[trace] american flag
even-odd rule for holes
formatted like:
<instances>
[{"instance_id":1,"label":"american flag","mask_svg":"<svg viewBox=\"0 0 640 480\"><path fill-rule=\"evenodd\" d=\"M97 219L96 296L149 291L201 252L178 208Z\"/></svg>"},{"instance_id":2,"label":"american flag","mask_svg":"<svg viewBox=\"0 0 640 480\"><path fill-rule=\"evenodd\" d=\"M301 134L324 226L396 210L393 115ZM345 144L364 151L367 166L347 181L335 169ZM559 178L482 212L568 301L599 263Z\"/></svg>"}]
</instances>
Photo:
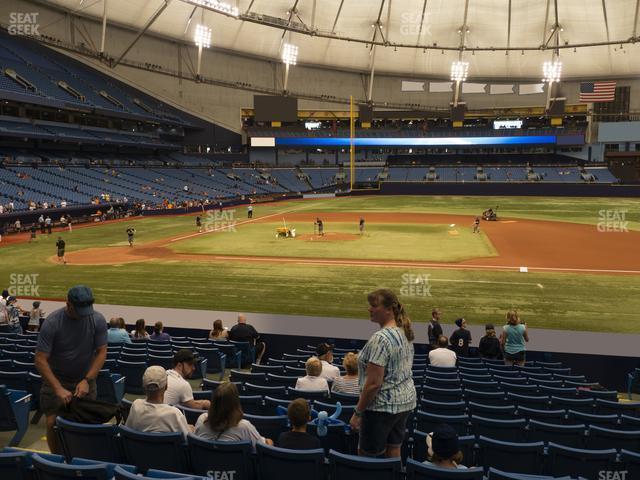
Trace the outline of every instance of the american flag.
<instances>
[{"instance_id":1,"label":"american flag","mask_svg":"<svg viewBox=\"0 0 640 480\"><path fill-rule=\"evenodd\" d=\"M615 98L616 81L601 81L599 82L582 82L580 85L580 94L579 98L581 103L602 102L612 102Z\"/></svg>"}]
</instances>

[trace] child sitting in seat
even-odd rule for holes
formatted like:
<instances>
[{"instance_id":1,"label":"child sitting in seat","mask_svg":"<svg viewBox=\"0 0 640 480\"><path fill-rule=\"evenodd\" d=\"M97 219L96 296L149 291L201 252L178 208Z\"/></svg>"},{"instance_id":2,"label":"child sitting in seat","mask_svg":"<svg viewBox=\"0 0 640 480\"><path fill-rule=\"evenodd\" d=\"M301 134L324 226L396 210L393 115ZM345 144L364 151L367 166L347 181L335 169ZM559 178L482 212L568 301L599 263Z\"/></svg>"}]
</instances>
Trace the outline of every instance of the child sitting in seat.
<instances>
[{"instance_id":1,"label":"child sitting in seat","mask_svg":"<svg viewBox=\"0 0 640 480\"><path fill-rule=\"evenodd\" d=\"M287 414L291 425L291 431L280 434L277 444L280 448L303 450L322 448L320 440L316 437L306 432L307 422L311 420L308 401L302 398L298 398L291 402L288 408Z\"/></svg>"}]
</instances>

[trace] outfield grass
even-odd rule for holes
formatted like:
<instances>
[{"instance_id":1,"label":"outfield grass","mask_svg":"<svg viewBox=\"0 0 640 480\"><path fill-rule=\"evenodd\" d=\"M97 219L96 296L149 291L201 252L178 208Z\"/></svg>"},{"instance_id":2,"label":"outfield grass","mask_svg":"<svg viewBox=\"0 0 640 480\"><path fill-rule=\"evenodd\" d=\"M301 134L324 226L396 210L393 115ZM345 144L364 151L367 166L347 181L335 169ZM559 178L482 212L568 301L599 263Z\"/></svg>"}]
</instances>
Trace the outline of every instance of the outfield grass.
<instances>
[{"instance_id":1,"label":"outfield grass","mask_svg":"<svg viewBox=\"0 0 640 480\"><path fill-rule=\"evenodd\" d=\"M463 314L471 324L502 321L505 309L517 307L530 326L537 328L635 333L640 333L637 314L640 309L640 280L639 276L581 275L562 273L529 273L465 270L461 271L417 268L347 267L341 266L221 262L180 262L173 260L111 266L54 265L47 260L55 254L56 235L41 237L33 244L18 244L0 248L0 287L10 286L13 274L37 274L38 295L49 298L63 298L69 286L80 283L91 285L99 303L237 311L247 311L356 318L367 319L365 293L383 286L409 294L401 297L415 321L427 321L431 307L437 305L443 309L446 322ZM399 211L474 214L490 203L486 197L360 197L330 201L312 200L255 206L255 216L261 216L301 209L308 212L349 211ZM163 238L195 232L194 216L186 217L148 218L103 225L97 228L76 228L73 233L63 232L68 251L126 243L125 229L130 222L138 230L137 242L141 244ZM535 214L553 217L546 219L579 221L596 225L598 218L592 211L598 205L604 208L628 208L637 228L638 201L610 199L600 201L586 199L500 198L495 204L500 205L500 212L535 210ZM408 273L429 275L427 284L409 285L403 283ZM376 258L387 259L390 252L383 249ZM193 240L175 244L191 248ZM288 240L280 240L277 246L292 245ZM244 209L237 209L237 217L244 216ZM263 228L272 229L273 225L265 224ZM362 245L356 240L348 244ZM401 250L396 242L393 250ZM21 301L26 308L29 302Z\"/></svg>"}]
</instances>

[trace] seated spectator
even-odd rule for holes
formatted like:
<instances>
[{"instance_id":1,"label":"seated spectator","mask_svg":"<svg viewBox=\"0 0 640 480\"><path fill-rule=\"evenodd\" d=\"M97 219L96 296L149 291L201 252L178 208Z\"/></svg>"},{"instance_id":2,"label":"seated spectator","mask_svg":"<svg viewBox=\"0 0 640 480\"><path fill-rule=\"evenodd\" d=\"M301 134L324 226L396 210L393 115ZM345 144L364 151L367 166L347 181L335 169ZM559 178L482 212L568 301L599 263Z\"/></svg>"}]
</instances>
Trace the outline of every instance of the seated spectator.
<instances>
[{"instance_id":1,"label":"seated spectator","mask_svg":"<svg viewBox=\"0 0 640 480\"><path fill-rule=\"evenodd\" d=\"M493 324L487 324L485 327L486 334L480 339L478 350L482 358L493 359L498 359L502 357L500 342L496 335L495 329Z\"/></svg>"},{"instance_id":2,"label":"seated spectator","mask_svg":"<svg viewBox=\"0 0 640 480\"><path fill-rule=\"evenodd\" d=\"M427 437L428 456L429 460L422 463L433 465L437 467L451 469L466 469L467 467L461 464L463 459L463 455L459 447L458 435L452 427L446 424L439 424Z\"/></svg>"},{"instance_id":3,"label":"seated spectator","mask_svg":"<svg viewBox=\"0 0 640 480\"><path fill-rule=\"evenodd\" d=\"M437 339L437 347L429 352L429 364L438 367L456 367L457 356L455 352L447 348L448 346L448 340L446 336L442 335Z\"/></svg>"},{"instance_id":4,"label":"seated spectator","mask_svg":"<svg viewBox=\"0 0 640 480\"><path fill-rule=\"evenodd\" d=\"M144 373L142 381L147 399L138 399L133 402L125 425L130 428L143 432L182 432L185 436L194 430L192 426L188 425L185 417L180 410L175 407L165 404L163 399L167 386L167 374L164 368L157 366L150 366Z\"/></svg>"},{"instance_id":5,"label":"seated spectator","mask_svg":"<svg viewBox=\"0 0 640 480\"><path fill-rule=\"evenodd\" d=\"M154 328L154 333L148 338L151 340L158 341L169 342L171 338L169 334L163 332L163 323L159 321L155 323Z\"/></svg>"},{"instance_id":6,"label":"seated spectator","mask_svg":"<svg viewBox=\"0 0 640 480\"><path fill-rule=\"evenodd\" d=\"M333 359L333 350L334 346L327 343L320 343L316 348L317 357L321 361L322 365L322 371L321 376L327 380L331 380L336 378L340 376L340 371L338 367L332 365Z\"/></svg>"},{"instance_id":7,"label":"seated spectator","mask_svg":"<svg viewBox=\"0 0 640 480\"><path fill-rule=\"evenodd\" d=\"M32 309L29 313L29 321L27 326L27 330L30 331L37 332L39 329L41 320L45 315L43 311L40 307L40 302L35 300L32 304Z\"/></svg>"},{"instance_id":8,"label":"seated spectator","mask_svg":"<svg viewBox=\"0 0 640 480\"><path fill-rule=\"evenodd\" d=\"M191 384L186 380L192 376L196 366L196 361L192 351L188 349L181 349L175 353L173 360L174 368L167 371L168 379L168 386L164 396L165 402L170 405L180 405L188 408L205 410L210 408L210 400L203 399L199 400L194 400Z\"/></svg>"},{"instance_id":9,"label":"seated spectator","mask_svg":"<svg viewBox=\"0 0 640 480\"><path fill-rule=\"evenodd\" d=\"M237 324L233 326L229 332L229 339L233 341L242 342L246 342L255 347L255 362L259 364L263 355L264 355L266 348L265 342L260 341L260 335L252 325L248 324L245 314L238 314ZM243 363L249 366L250 363L245 360L243 355Z\"/></svg>"},{"instance_id":10,"label":"seated spectator","mask_svg":"<svg viewBox=\"0 0 640 480\"><path fill-rule=\"evenodd\" d=\"M328 383L326 379L320 376L322 372L322 362L316 357L310 357L305 364L307 376L298 378L295 388L299 390L310 391L329 391Z\"/></svg>"},{"instance_id":11,"label":"seated spectator","mask_svg":"<svg viewBox=\"0 0 640 480\"><path fill-rule=\"evenodd\" d=\"M228 340L229 334L228 330L223 327L222 320L218 319L213 322L213 328L209 334L209 339L220 341L224 340Z\"/></svg>"},{"instance_id":12,"label":"seated spectator","mask_svg":"<svg viewBox=\"0 0 640 480\"><path fill-rule=\"evenodd\" d=\"M135 325L135 329L131 331L130 335L132 339L148 339L150 335L146 332L145 325L145 320L143 319L138 319Z\"/></svg>"},{"instance_id":13,"label":"seated spectator","mask_svg":"<svg viewBox=\"0 0 640 480\"><path fill-rule=\"evenodd\" d=\"M123 318L110 318L109 324L109 328L107 332L107 339L108 343L128 343L128 344L132 343L130 338L125 329L121 328L121 324L125 323Z\"/></svg>"},{"instance_id":14,"label":"seated spectator","mask_svg":"<svg viewBox=\"0 0 640 480\"><path fill-rule=\"evenodd\" d=\"M348 352L343 359L343 365L347 373L343 376L337 377L334 379L331 391L334 392L358 395L360 394L358 379L358 355L352 352Z\"/></svg>"},{"instance_id":15,"label":"seated spectator","mask_svg":"<svg viewBox=\"0 0 640 480\"><path fill-rule=\"evenodd\" d=\"M198 421L196 427L195 435L209 440L234 442L241 441L250 441L255 449L257 443L273 445L273 440L261 436L254 426L248 421L244 419L237 387L232 382L227 382L218 387L213 393L208 413L202 415Z\"/></svg>"},{"instance_id":16,"label":"seated spectator","mask_svg":"<svg viewBox=\"0 0 640 480\"><path fill-rule=\"evenodd\" d=\"M306 432L307 426L307 422L311 420L309 403L306 399L298 398L293 401L289 404L287 412L291 427L291 431L280 434L277 444L281 448L300 450L305 450L322 448L319 438Z\"/></svg>"}]
</instances>

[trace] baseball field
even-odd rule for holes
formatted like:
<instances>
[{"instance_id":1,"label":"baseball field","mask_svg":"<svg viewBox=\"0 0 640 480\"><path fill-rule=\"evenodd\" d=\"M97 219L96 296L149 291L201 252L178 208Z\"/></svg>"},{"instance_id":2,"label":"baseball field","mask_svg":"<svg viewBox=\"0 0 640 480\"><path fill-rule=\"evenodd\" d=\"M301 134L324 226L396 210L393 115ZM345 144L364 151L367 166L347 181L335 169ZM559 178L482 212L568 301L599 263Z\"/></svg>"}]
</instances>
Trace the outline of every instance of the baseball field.
<instances>
[{"instance_id":1,"label":"baseball field","mask_svg":"<svg viewBox=\"0 0 640 480\"><path fill-rule=\"evenodd\" d=\"M253 218L248 220L245 206L202 214L202 233L197 230L194 215L144 217L84 226L40 236L30 244L26 235L0 244L0 287L12 287L19 297L63 298L69 285L83 283L92 286L98 303L216 310L279 313L366 319L366 292L385 286L398 292L414 321L427 321L432 306L439 306L448 320L464 315L470 324L500 323L507 309L517 307L528 324L536 328L632 333L640 333L640 199L428 196L358 197L301 200L255 205ZM472 220L488 207L498 208L498 222L480 222L480 233L472 233ZM65 240L67 265L57 264L55 243L59 235ZM296 238L276 238L277 227L295 228ZM132 224L136 230L134 248L128 246L125 229ZM314 224L317 217L323 221L324 235L319 236ZM358 230L359 218L365 219L364 233Z\"/></svg>"}]
</instances>

